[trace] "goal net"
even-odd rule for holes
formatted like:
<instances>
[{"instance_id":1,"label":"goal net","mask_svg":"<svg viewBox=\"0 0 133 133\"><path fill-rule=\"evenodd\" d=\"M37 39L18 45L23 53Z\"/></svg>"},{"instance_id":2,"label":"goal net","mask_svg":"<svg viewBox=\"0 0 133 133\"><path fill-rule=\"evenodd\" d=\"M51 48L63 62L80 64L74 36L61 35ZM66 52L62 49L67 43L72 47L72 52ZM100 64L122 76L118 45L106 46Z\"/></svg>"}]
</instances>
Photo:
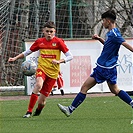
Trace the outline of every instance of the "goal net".
<instances>
[{"instance_id":1,"label":"goal net","mask_svg":"<svg viewBox=\"0 0 133 133\"><path fill-rule=\"evenodd\" d=\"M1 27L0 34L0 42L1 40L0 46L1 50L0 57L1 57L0 64L1 62L0 71L0 86L17 86L24 85L24 77L21 72L20 70L20 66L23 60L19 60L9 64L8 61L7 63L9 57L13 57L20 53L24 50L23 45L24 40L29 39L35 39L42 36L42 29L43 23L49 20L49 1L31 0L22 0L24 1L16 0L2 0L4 1L0 1L0 16L0 29Z\"/></svg>"}]
</instances>

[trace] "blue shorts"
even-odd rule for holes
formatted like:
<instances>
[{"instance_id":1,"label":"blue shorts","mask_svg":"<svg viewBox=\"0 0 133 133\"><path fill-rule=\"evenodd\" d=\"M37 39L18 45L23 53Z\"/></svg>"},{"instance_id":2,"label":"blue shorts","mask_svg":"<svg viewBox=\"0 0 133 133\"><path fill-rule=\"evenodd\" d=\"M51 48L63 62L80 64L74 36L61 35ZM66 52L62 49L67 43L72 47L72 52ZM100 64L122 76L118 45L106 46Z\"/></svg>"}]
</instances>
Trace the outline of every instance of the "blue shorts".
<instances>
[{"instance_id":1,"label":"blue shorts","mask_svg":"<svg viewBox=\"0 0 133 133\"><path fill-rule=\"evenodd\" d=\"M95 79L97 83L104 83L102 82L106 81L112 84L116 84L117 78L117 71L116 67L110 69L104 68L102 68L98 66L97 67L93 69L93 72L90 76L94 78Z\"/></svg>"}]
</instances>

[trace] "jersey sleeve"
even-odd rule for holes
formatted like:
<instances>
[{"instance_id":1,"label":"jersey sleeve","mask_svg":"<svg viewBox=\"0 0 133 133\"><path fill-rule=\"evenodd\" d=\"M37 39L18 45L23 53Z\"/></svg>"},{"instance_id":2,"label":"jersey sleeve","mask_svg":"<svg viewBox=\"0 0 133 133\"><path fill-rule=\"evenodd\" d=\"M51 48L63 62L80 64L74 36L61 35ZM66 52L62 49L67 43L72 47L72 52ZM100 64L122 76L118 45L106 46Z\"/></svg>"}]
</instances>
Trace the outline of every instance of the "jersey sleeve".
<instances>
[{"instance_id":1,"label":"jersey sleeve","mask_svg":"<svg viewBox=\"0 0 133 133\"><path fill-rule=\"evenodd\" d=\"M59 44L60 42L60 50L64 53L68 52L69 50L63 39L60 39Z\"/></svg>"},{"instance_id":2,"label":"jersey sleeve","mask_svg":"<svg viewBox=\"0 0 133 133\"><path fill-rule=\"evenodd\" d=\"M120 36L115 37L113 38L113 42L114 42L118 44L123 44L121 43L125 42L124 38Z\"/></svg>"},{"instance_id":3,"label":"jersey sleeve","mask_svg":"<svg viewBox=\"0 0 133 133\"><path fill-rule=\"evenodd\" d=\"M31 51L34 52L38 50L39 50L39 45L38 45L40 41L39 40L39 39L35 41L30 48Z\"/></svg>"},{"instance_id":4,"label":"jersey sleeve","mask_svg":"<svg viewBox=\"0 0 133 133\"><path fill-rule=\"evenodd\" d=\"M120 32L115 33L117 34L113 34L113 40L112 38L113 43L122 44L124 41L125 43L125 40L120 33Z\"/></svg>"}]
</instances>

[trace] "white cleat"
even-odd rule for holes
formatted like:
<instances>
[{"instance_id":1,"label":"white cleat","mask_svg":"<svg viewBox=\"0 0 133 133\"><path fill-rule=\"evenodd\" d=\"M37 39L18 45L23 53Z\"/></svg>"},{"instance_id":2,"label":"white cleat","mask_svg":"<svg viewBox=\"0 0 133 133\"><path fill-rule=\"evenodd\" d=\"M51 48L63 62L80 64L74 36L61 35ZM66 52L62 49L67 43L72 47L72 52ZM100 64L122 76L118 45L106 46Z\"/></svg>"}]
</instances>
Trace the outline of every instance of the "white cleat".
<instances>
[{"instance_id":1,"label":"white cleat","mask_svg":"<svg viewBox=\"0 0 133 133\"><path fill-rule=\"evenodd\" d=\"M60 105L62 104L57 104L60 110L61 110L68 118L71 114L68 107L66 106Z\"/></svg>"},{"instance_id":2,"label":"white cleat","mask_svg":"<svg viewBox=\"0 0 133 133\"><path fill-rule=\"evenodd\" d=\"M131 124L133 124L133 120L131 120Z\"/></svg>"},{"instance_id":3,"label":"white cleat","mask_svg":"<svg viewBox=\"0 0 133 133\"><path fill-rule=\"evenodd\" d=\"M23 116L23 118L27 118L31 117L32 113L28 112Z\"/></svg>"}]
</instances>

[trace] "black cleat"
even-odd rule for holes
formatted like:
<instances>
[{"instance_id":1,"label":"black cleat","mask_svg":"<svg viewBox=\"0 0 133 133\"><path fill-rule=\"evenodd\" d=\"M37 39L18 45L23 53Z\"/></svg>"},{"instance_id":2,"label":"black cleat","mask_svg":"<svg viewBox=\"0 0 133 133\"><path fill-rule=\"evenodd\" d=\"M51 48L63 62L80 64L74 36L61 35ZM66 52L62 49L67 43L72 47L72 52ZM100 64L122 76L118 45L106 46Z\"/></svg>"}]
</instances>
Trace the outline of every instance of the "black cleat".
<instances>
[{"instance_id":1,"label":"black cleat","mask_svg":"<svg viewBox=\"0 0 133 133\"><path fill-rule=\"evenodd\" d=\"M64 95L64 91L62 89L60 90L62 97Z\"/></svg>"},{"instance_id":2,"label":"black cleat","mask_svg":"<svg viewBox=\"0 0 133 133\"><path fill-rule=\"evenodd\" d=\"M37 108L33 115L34 116L39 116L42 110L39 110Z\"/></svg>"}]
</instances>

